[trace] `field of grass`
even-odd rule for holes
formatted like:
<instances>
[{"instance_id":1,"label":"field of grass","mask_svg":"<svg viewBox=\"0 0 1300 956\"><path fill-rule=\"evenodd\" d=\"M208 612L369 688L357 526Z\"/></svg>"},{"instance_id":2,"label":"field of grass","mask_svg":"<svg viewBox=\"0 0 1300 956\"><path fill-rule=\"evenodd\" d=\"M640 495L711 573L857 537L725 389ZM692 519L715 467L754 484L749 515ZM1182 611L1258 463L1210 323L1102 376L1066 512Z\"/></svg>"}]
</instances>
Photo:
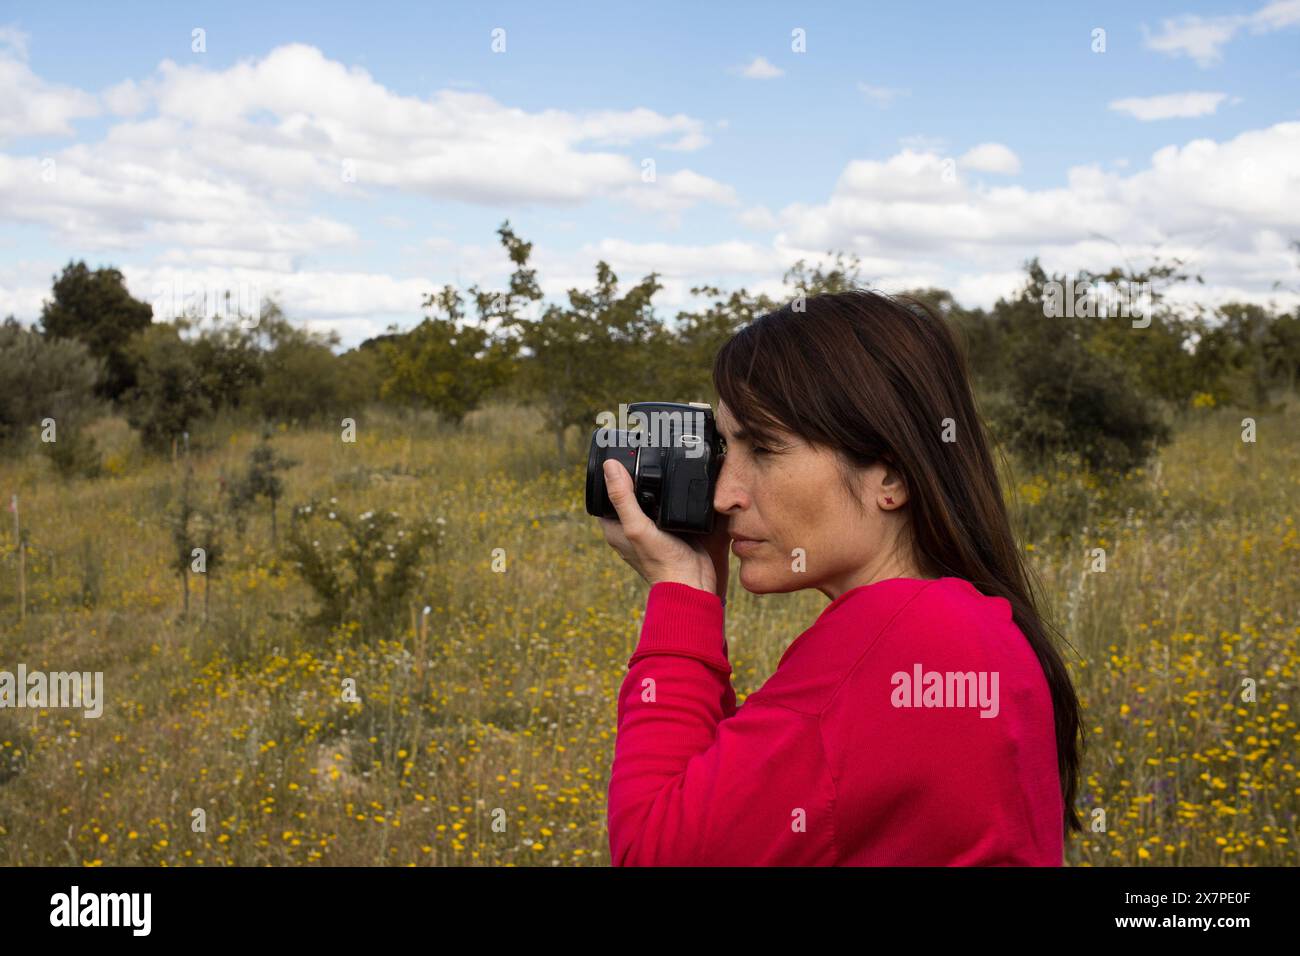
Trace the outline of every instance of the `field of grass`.
<instances>
[{"instance_id":1,"label":"field of grass","mask_svg":"<svg viewBox=\"0 0 1300 956\"><path fill-rule=\"evenodd\" d=\"M184 466L144 456L121 420L103 420L96 428L108 475L60 482L40 454L0 462L0 494L18 493L27 536L27 614L20 620L13 515L0 516L0 669L103 671L106 703L98 720L69 709L0 710L0 865L607 865L603 798L614 742L616 694L639 629L646 585L610 550L582 503L583 461L555 471L552 439L531 411L500 406L473 413L459 432L417 417L362 416L355 444L342 442L338 430L283 430L272 441L291 460L278 522L282 541L291 506L311 500L351 515L393 510L403 523L427 517L440 532L421 579L389 635L347 625L322 629L303 620L314 599L291 562L271 547L269 512L260 504L241 539L227 531L225 559L210 575L206 616L201 583L192 583L190 617L182 620L182 591L166 521L179 492ZM1256 443L1241 442L1240 412L1202 408L1185 423L1151 469L1113 486L1066 468L1009 482L1028 549L1056 619L1074 649L1067 654L1083 702L1087 747L1079 808L1091 830L1066 847L1069 865L1293 865L1297 863L1297 668L1300 664L1300 435L1293 410L1259 418ZM727 625L738 700L762 685L786 647L826 605L817 591L756 597L740 589L734 570ZM200 503L216 502L219 478L242 468L258 435L220 422L198 435L188 457ZM1106 571L1091 572L1093 548L1105 549ZM360 701L346 701L339 688L350 677ZM1247 681L1254 681L1255 701L1241 699Z\"/></svg>"}]
</instances>

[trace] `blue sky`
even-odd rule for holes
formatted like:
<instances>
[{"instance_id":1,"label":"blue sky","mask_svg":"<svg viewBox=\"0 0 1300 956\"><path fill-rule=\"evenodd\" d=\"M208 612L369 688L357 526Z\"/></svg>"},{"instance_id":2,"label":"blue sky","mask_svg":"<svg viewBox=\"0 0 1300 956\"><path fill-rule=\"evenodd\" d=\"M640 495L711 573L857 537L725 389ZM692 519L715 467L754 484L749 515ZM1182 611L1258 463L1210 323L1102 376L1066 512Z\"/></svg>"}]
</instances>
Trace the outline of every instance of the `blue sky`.
<instances>
[{"instance_id":1,"label":"blue sky","mask_svg":"<svg viewBox=\"0 0 1300 956\"><path fill-rule=\"evenodd\" d=\"M1061 271L1181 254L1206 276L1203 300L1246 299L1292 307L1300 285L1299 254L1287 247L1300 233L1300 0L1269 3L915 4L564 4L309 4L0 4L0 313L35 320L54 274L71 258L121 268L134 295L166 306L185 291L238 287L277 295L292 320L338 331L345 344L419 319L421 294L445 285L502 287L508 264L494 231L505 219L529 242L548 299L593 283L596 260L607 260L627 287L657 269L666 288L655 300L664 315L699 304L687 290L700 283L781 293L781 273L799 257L816 262L833 249L859 255L868 282L889 291L925 284L949 287L964 304L986 306L1014 289L1030 255ZM504 30L504 51L493 51L493 30ZM645 160L654 160L655 181L642 181Z\"/></svg>"}]
</instances>

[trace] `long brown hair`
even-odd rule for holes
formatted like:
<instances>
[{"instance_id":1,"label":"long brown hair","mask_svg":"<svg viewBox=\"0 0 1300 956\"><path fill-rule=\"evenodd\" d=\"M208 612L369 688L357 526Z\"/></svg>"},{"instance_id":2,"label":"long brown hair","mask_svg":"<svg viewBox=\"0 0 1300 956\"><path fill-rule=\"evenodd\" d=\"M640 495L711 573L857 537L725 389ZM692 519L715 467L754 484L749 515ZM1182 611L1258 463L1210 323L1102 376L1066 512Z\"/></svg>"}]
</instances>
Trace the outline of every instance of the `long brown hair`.
<instances>
[{"instance_id":1,"label":"long brown hair","mask_svg":"<svg viewBox=\"0 0 1300 956\"><path fill-rule=\"evenodd\" d=\"M839 452L842 464L865 467L883 461L900 473L908 491L909 533L916 559L924 575L962 577L986 595L1006 598L1014 620L1031 644L1051 689L1066 834L1082 829L1075 807L1082 744L1078 698L1056 642L1061 637L1041 613L1041 585L1031 573L1014 538L985 428L976 406L964 354L946 320L920 299L862 290L812 295L757 318L740 330L717 352L713 367L714 387L739 425L764 441L776 426Z\"/></svg>"}]
</instances>

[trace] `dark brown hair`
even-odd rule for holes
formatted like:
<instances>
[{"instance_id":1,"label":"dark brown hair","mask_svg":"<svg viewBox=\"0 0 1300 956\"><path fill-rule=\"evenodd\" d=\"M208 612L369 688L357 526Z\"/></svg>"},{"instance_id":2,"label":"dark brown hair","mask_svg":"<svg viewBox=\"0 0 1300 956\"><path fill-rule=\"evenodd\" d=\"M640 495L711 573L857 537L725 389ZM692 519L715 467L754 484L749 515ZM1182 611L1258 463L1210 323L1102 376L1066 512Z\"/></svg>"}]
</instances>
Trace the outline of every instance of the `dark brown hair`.
<instances>
[{"instance_id":1,"label":"dark brown hair","mask_svg":"<svg viewBox=\"0 0 1300 956\"><path fill-rule=\"evenodd\" d=\"M972 392L965 356L946 320L917 298L861 290L813 295L753 320L724 344L715 357L712 381L739 426L768 441L776 427L838 452L847 470L883 462L897 470L908 491L909 534L916 561L924 575L964 578L986 595L1005 598L1041 665L1051 691L1066 834L1082 829L1075 807L1082 742L1078 698L1056 642L1059 636L1041 614L1041 586L1033 577L1014 538L987 435Z\"/></svg>"}]
</instances>

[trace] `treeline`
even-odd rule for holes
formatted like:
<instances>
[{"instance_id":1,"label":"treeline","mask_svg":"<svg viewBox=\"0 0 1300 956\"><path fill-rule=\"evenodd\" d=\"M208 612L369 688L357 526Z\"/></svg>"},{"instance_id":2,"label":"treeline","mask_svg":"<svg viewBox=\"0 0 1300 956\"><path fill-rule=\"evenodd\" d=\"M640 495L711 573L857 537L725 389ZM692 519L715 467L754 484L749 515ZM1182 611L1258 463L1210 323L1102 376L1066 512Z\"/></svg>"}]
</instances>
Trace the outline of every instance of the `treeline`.
<instances>
[{"instance_id":1,"label":"treeline","mask_svg":"<svg viewBox=\"0 0 1300 956\"><path fill-rule=\"evenodd\" d=\"M94 475L99 457L84 425L107 410L124 414L147 448L163 454L187 438L192 427L220 411L263 423L353 419L371 403L428 409L455 425L491 397L504 396L539 408L564 460L567 428L592 428L598 412L635 400L713 400L710 372L713 355L722 342L754 318L801 296L871 286L855 259L838 254L827 270L797 262L783 277L790 294L781 300L703 285L690 290L708 304L665 321L652 307L660 276L654 272L624 291L607 263L597 262L594 288L569 290L566 304L543 305L530 248L506 223L497 232L513 269L506 289L447 287L424 297L422 322L405 332L393 329L339 355L337 335L311 332L292 324L274 301L264 300L258 313L154 321L151 306L130 296L118 270L70 263L55 281L36 328L26 329L11 316L0 328L0 444L40 434L57 468L66 474ZM1201 278L1183 271L1178 260L1141 271L1047 275L1036 259L1027 263L1023 287L988 310L962 308L941 288L907 292L949 317L965 342L981 405L998 438L1035 461L1065 450L1095 470L1124 469L1140 464L1169 433L1171 421L1181 410L1227 403L1262 411L1281 393L1294 391L1300 367L1300 311L1286 315L1254 304L1226 304L1217 309L1171 304L1170 289ZM1140 288L1149 296L1144 317L1094 309L1086 291Z\"/></svg>"}]
</instances>

